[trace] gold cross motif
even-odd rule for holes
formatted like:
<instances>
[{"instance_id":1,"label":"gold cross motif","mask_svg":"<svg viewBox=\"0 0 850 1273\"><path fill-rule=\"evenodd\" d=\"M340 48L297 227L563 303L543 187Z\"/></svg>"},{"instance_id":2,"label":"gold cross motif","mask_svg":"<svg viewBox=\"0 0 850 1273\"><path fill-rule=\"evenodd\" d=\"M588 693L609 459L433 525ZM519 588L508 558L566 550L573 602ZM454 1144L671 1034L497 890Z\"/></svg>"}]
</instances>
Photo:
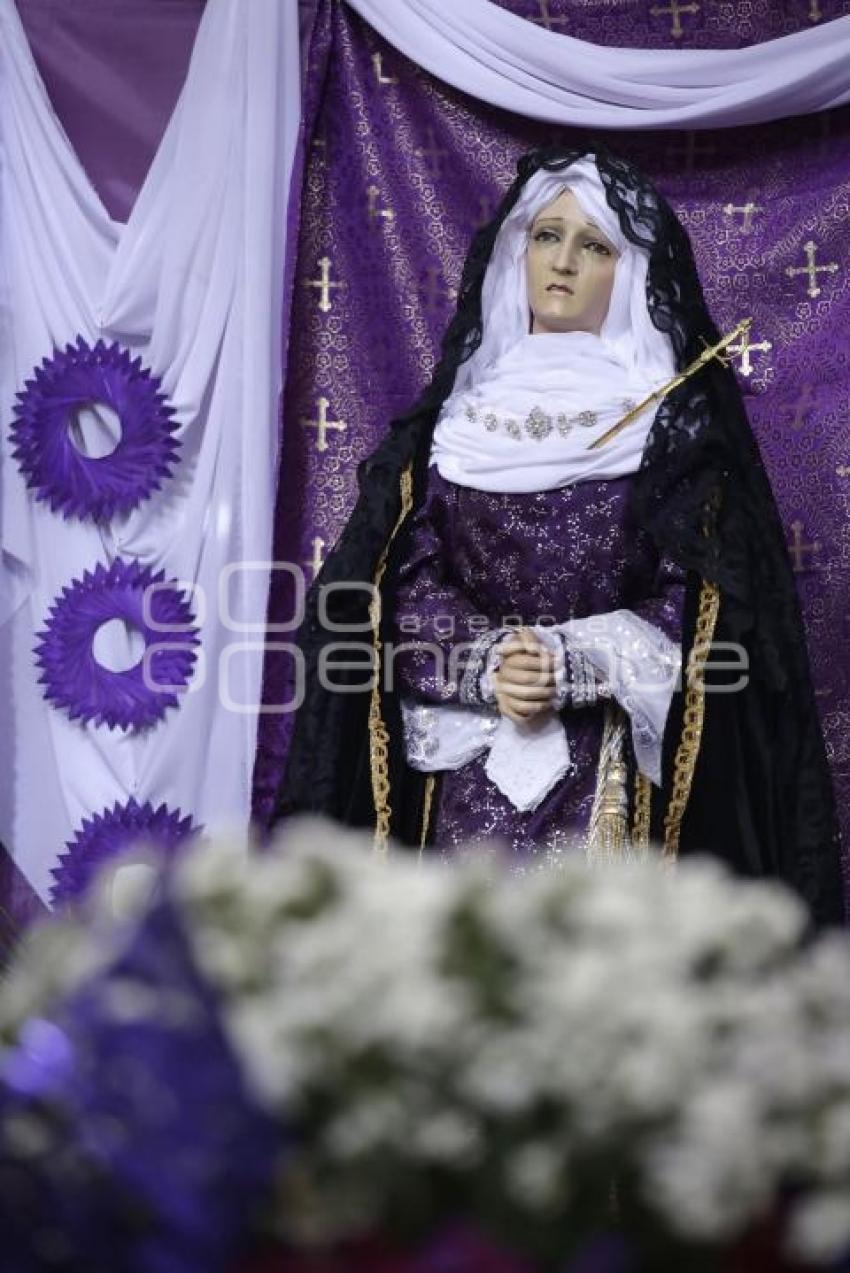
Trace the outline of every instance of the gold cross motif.
<instances>
[{"instance_id":1,"label":"gold cross motif","mask_svg":"<svg viewBox=\"0 0 850 1273\"><path fill-rule=\"evenodd\" d=\"M318 574L324 562L324 551L326 547L326 542L320 537L317 536L312 539L312 554L311 558L304 560L302 564L313 571L313 581Z\"/></svg>"},{"instance_id":2,"label":"gold cross motif","mask_svg":"<svg viewBox=\"0 0 850 1273\"><path fill-rule=\"evenodd\" d=\"M835 471L838 476L843 477L850 475L850 466L844 465L840 465L836 467Z\"/></svg>"},{"instance_id":3,"label":"gold cross motif","mask_svg":"<svg viewBox=\"0 0 850 1273\"><path fill-rule=\"evenodd\" d=\"M380 219L384 219L391 223L395 218L395 213L391 209L380 207L378 203L380 194L380 190L378 186L374 185L367 186L368 206L368 216L370 223Z\"/></svg>"},{"instance_id":4,"label":"gold cross motif","mask_svg":"<svg viewBox=\"0 0 850 1273\"><path fill-rule=\"evenodd\" d=\"M821 294L821 289L818 283L817 275L821 272L835 273L839 268L838 264L834 262L823 265L817 265L815 261L817 246L813 240L809 240L804 245L804 249L807 259L807 265L803 267L787 267L785 273L790 277L804 274L808 276L808 285L807 292L810 298L815 298Z\"/></svg>"},{"instance_id":5,"label":"gold cross motif","mask_svg":"<svg viewBox=\"0 0 850 1273\"><path fill-rule=\"evenodd\" d=\"M396 77L384 75L382 61L384 56L379 52L372 53L372 62L377 82L380 86L393 85L399 83Z\"/></svg>"},{"instance_id":6,"label":"gold cross motif","mask_svg":"<svg viewBox=\"0 0 850 1273\"><path fill-rule=\"evenodd\" d=\"M428 266L425 284L422 291L424 309L430 315L444 315L447 304L455 300L457 295L456 290L448 287L445 281L442 269L436 266Z\"/></svg>"},{"instance_id":7,"label":"gold cross motif","mask_svg":"<svg viewBox=\"0 0 850 1273\"><path fill-rule=\"evenodd\" d=\"M347 430L347 423L342 420L329 420L327 414L330 403L328 399L320 396L317 400L318 415L316 419L301 418L301 424L306 428L316 428L317 432L315 449L319 452L324 452L328 450L327 432L330 430L343 431Z\"/></svg>"},{"instance_id":8,"label":"gold cross motif","mask_svg":"<svg viewBox=\"0 0 850 1273\"><path fill-rule=\"evenodd\" d=\"M569 20L566 16L552 17L550 10L550 0L537 0L539 12L539 17L536 19L532 19L550 31L558 27L563 27L568 25Z\"/></svg>"},{"instance_id":9,"label":"gold cross motif","mask_svg":"<svg viewBox=\"0 0 850 1273\"><path fill-rule=\"evenodd\" d=\"M809 382L805 382L803 386L799 397L792 407L793 414L788 422L795 431L799 431L807 421L810 408L815 405L815 398L813 394L813 385Z\"/></svg>"},{"instance_id":10,"label":"gold cross motif","mask_svg":"<svg viewBox=\"0 0 850 1273\"><path fill-rule=\"evenodd\" d=\"M823 16L819 6L819 0L810 0L808 15L809 20L814 23L820 21Z\"/></svg>"},{"instance_id":11,"label":"gold cross motif","mask_svg":"<svg viewBox=\"0 0 850 1273\"><path fill-rule=\"evenodd\" d=\"M346 284L342 282L332 282L330 278L331 261L329 257L323 256L318 263L320 274L319 279L305 280L304 285L309 288L318 288L320 293L318 304L319 310L324 313L330 312L332 306L331 291L345 288Z\"/></svg>"},{"instance_id":12,"label":"gold cross motif","mask_svg":"<svg viewBox=\"0 0 850 1273\"><path fill-rule=\"evenodd\" d=\"M733 217L738 213L743 214L743 220L740 224L740 229L743 234L748 234L752 227L752 219L755 213L763 210L762 206L754 203L750 200L743 205L735 205L730 202L723 206L723 212L728 217Z\"/></svg>"},{"instance_id":13,"label":"gold cross motif","mask_svg":"<svg viewBox=\"0 0 850 1273\"><path fill-rule=\"evenodd\" d=\"M672 158L681 153L685 159L684 170L691 173L694 169L696 159L701 156L708 156L715 153L715 147L710 143L698 145L696 132L691 130L684 134L686 140L683 147L674 146L668 152L668 156Z\"/></svg>"},{"instance_id":14,"label":"gold cross motif","mask_svg":"<svg viewBox=\"0 0 850 1273\"><path fill-rule=\"evenodd\" d=\"M772 347L772 343L766 340L756 343L750 341L749 327L741 336L740 341L736 344L727 345L727 352L735 357L740 356L742 361L739 370L743 376L749 377L754 370L750 358L751 352L756 351L768 352Z\"/></svg>"},{"instance_id":15,"label":"gold cross motif","mask_svg":"<svg viewBox=\"0 0 850 1273\"><path fill-rule=\"evenodd\" d=\"M794 573L801 573L807 569L805 561L805 554L814 554L820 551L821 545L820 540L815 540L810 543L803 542L803 523L798 520L791 523L792 539L788 546L793 566Z\"/></svg>"},{"instance_id":16,"label":"gold cross motif","mask_svg":"<svg viewBox=\"0 0 850 1273\"><path fill-rule=\"evenodd\" d=\"M428 172L432 177L438 177L441 172L441 159L447 156L448 152L437 145L433 127L429 126L426 131L428 145L424 147L417 147L414 153L417 157L425 159Z\"/></svg>"},{"instance_id":17,"label":"gold cross motif","mask_svg":"<svg viewBox=\"0 0 850 1273\"><path fill-rule=\"evenodd\" d=\"M696 14L699 10L701 5L694 0L690 3L683 4L678 0L672 0L668 6L653 6L650 10L650 15L657 16L668 14L672 16L671 37L679 39L684 33L681 23L681 13L687 13Z\"/></svg>"}]
</instances>

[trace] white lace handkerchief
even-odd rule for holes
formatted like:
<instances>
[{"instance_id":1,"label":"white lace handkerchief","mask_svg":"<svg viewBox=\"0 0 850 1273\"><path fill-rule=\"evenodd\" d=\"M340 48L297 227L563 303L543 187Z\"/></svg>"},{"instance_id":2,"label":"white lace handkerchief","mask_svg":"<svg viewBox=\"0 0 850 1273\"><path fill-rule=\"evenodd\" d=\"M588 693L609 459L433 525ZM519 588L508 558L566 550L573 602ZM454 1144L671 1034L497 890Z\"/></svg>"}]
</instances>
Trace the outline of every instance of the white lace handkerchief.
<instances>
[{"instance_id":1,"label":"white lace handkerchief","mask_svg":"<svg viewBox=\"0 0 850 1273\"><path fill-rule=\"evenodd\" d=\"M556 783L564 777L570 765L570 754L566 731L560 717L549 715L532 722L521 725L503 717L494 735L486 764L486 775L520 812L527 812L536 808Z\"/></svg>"},{"instance_id":2,"label":"white lace handkerchief","mask_svg":"<svg viewBox=\"0 0 850 1273\"><path fill-rule=\"evenodd\" d=\"M406 698L401 704L408 764L423 772L457 769L489 749L486 770L488 777L519 811L533 810L569 767L569 748L563 723L555 715L521 726L491 711L421 703Z\"/></svg>"}]
</instances>

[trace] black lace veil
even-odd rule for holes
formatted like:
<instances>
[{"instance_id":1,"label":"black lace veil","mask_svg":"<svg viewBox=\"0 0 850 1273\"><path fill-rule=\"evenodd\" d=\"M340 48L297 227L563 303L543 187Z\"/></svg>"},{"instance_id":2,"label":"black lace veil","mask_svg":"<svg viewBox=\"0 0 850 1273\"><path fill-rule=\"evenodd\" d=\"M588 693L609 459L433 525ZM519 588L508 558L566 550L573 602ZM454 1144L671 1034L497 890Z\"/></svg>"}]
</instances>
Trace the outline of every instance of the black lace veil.
<instances>
[{"instance_id":1,"label":"black lace veil","mask_svg":"<svg viewBox=\"0 0 850 1273\"><path fill-rule=\"evenodd\" d=\"M831 782L811 682L805 636L782 525L733 370L714 359L668 394L657 409L634 485L635 514L658 546L689 573L685 652L693 638L698 590L703 579L718 585L722 600L715 640L743 646L750 666L746 690L707 695L703 736L681 838L681 851L712 851L746 874L780 876L804 895L817 919L838 920L842 911L837 823ZM530 177L541 167L557 171L592 152L611 207L626 239L648 251L647 302L653 324L670 337L679 371L721 337L707 310L688 235L668 203L637 168L600 145L581 149L546 148L526 154L494 218L475 235L463 269L456 311L443 338L441 355L429 385L413 408L393 423L385 439L358 469L360 495L353 513L310 593L300 640L306 674L306 699L297 717L287 769L280 787L275 819L297 810L321 811L358 826L374 820L367 725L369 702L364 672L349 671L346 695L321 689L315 676L322 650L335 638L319 620L318 592L329 584L371 580L382 563L382 625L392 613L394 570L405 544L404 526L393 536L400 510L400 475L412 464L414 506L423 498L433 427L461 364L481 343L481 288L498 231ZM422 778L404 763L399 704L386 693L381 704L389 735L388 760L394 812L393 832L403 842L415 839L411 811L418 807ZM326 597L326 612L337 623L368 626L368 594L345 589ZM680 694L671 709L665 741L666 786L684 710ZM726 814L718 813L719 793L725 793Z\"/></svg>"}]
</instances>

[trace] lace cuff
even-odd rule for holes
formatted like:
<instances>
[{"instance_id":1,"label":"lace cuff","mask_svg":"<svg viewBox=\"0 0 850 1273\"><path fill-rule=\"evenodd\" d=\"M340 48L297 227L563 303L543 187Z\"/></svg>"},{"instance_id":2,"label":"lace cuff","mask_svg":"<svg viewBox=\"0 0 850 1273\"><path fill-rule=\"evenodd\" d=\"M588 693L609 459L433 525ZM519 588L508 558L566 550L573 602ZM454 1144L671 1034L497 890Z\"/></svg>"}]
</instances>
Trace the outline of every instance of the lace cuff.
<instances>
[{"instance_id":1,"label":"lace cuff","mask_svg":"<svg viewBox=\"0 0 850 1273\"><path fill-rule=\"evenodd\" d=\"M579 646L571 641L563 631L536 628L539 638L555 653L555 693L551 707L560 712L566 706L580 708L594 705L598 699L610 697L610 688L600 678L593 663Z\"/></svg>"},{"instance_id":2,"label":"lace cuff","mask_svg":"<svg viewBox=\"0 0 850 1273\"><path fill-rule=\"evenodd\" d=\"M599 675L594 664L583 651L572 644L567 637L563 637L567 670L564 699L573 707L582 708L593 705L600 699L606 699L611 697L610 687Z\"/></svg>"},{"instance_id":3,"label":"lace cuff","mask_svg":"<svg viewBox=\"0 0 850 1273\"><path fill-rule=\"evenodd\" d=\"M681 652L662 631L632 612L626 609L567 622L555 630L564 637L566 650L576 649L591 666L602 683L591 692L583 678L578 690L580 694L615 697L631 718L633 744L638 767L658 786L661 781L661 756L664 727L671 699L680 674Z\"/></svg>"}]
</instances>

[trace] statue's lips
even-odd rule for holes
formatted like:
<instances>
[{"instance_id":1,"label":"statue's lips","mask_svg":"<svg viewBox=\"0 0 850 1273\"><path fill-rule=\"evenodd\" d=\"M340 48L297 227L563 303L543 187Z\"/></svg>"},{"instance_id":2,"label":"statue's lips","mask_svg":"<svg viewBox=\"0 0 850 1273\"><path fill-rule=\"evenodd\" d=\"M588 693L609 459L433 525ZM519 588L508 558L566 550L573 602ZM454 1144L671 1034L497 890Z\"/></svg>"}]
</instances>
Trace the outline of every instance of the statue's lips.
<instances>
[{"instance_id":1,"label":"statue's lips","mask_svg":"<svg viewBox=\"0 0 850 1273\"><path fill-rule=\"evenodd\" d=\"M573 295L573 290L565 285L553 284L548 286L547 291L566 294Z\"/></svg>"}]
</instances>

